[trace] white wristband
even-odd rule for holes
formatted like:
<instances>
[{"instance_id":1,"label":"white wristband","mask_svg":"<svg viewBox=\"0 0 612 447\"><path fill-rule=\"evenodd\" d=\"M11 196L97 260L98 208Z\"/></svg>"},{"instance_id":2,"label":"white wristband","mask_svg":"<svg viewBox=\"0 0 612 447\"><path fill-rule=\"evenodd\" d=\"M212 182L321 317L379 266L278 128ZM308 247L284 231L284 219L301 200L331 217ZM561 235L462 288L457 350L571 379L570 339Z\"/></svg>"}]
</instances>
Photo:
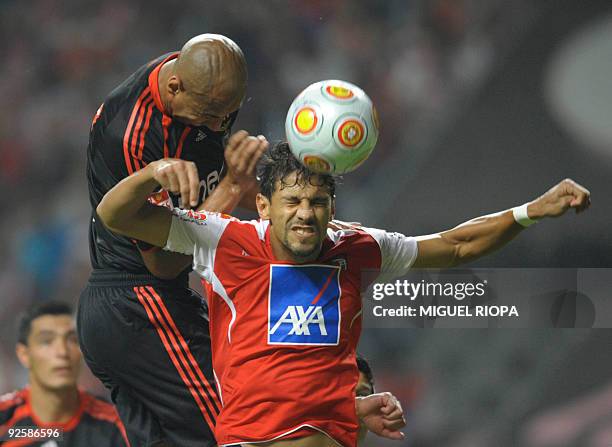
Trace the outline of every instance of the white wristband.
<instances>
[{"instance_id":1,"label":"white wristband","mask_svg":"<svg viewBox=\"0 0 612 447\"><path fill-rule=\"evenodd\" d=\"M538 222L536 220L529 218L527 210L528 202L524 204L513 208L512 210L515 221L519 224L524 227L528 227Z\"/></svg>"}]
</instances>

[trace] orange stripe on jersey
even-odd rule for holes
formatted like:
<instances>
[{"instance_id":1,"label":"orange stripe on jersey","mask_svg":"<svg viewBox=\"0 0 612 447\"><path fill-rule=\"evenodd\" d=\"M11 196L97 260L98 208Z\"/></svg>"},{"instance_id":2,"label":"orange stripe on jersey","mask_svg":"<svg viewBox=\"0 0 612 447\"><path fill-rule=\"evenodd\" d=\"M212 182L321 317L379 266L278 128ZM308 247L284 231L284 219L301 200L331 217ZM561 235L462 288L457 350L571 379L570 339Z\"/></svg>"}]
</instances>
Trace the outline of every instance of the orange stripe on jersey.
<instances>
[{"instance_id":1,"label":"orange stripe on jersey","mask_svg":"<svg viewBox=\"0 0 612 447\"><path fill-rule=\"evenodd\" d=\"M183 148L184 141L191 130L191 127L187 126L186 126L179 140L177 150L175 154L175 158L180 158Z\"/></svg>"},{"instance_id":2,"label":"orange stripe on jersey","mask_svg":"<svg viewBox=\"0 0 612 447\"><path fill-rule=\"evenodd\" d=\"M97 110L92 121L91 127L93 128L93 127L99 119L101 115L104 105L104 103L103 102Z\"/></svg>"},{"instance_id":3,"label":"orange stripe on jersey","mask_svg":"<svg viewBox=\"0 0 612 447\"><path fill-rule=\"evenodd\" d=\"M143 119L146 113L147 108L151 106L153 101L149 95L143 102L141 106L138 114L138 118L133 128L131 140L130 145L130 152L133 158L137 160L141 158L136 150L140 135L143 129Z\"/></svg>"},{"instance_id":4,"label":"orange stripe on jersey","mask_svg":"<svg viewBox=\"0 0 612 447\"><path fill-rule=\"evenodd\" d=\"M338 272L334 269L330 274L326 281L316 296L311 303L311 305L315 305L328 287L332 279L332 277Z\"/></svg>"},{"instance_id":5,"label":"orange stripe on jersey","mask_svg":"<svg viewBox=\"0 0 612 447\"><path fill-rule=\"evenodd\" d=\"M181 378L194 399L209 427L214 427L214 423L199 395L193 385L187 377L182 364L177 358L175 350L172 346L176 347L176 342L171 343L168 339L170 335L166 333L155 314L159 312L153 312L152 300L143 287L135 287L134 290L138 298L145 310L149 319L155 328L169 356Z\"/></svg>"},{"instance_id":6,"label":"orange stripe on jersey","mask_svg":"<svg viewBox=\"0 0 612 447\"><path fill-rule=\"evenodd\" d=\"M130 174L139 169L140 167L136 159L134 163L136 169L132 166L129 148L129 144L130 134L131 134L136 116L142 104L147 98L150 93L149 86L143 90L143 91L137 100L132 110L130 118L124 134L123 141L123 148L125 161L128 172Z\"/></svg>"},{"instance_id":7,"label":"orange stripe on jersey","mask_svg":"<svg viewBox=\"0 0 612 447\"><path fill-rule=\"evenodd\" d=\"M165 115L166 115L161 99L159 88L159 73L163 65L167 62L178 57L179 53L175 52L169 56L160 63L153 69L149 75L148 80L148 84L157 108Z\"/></svg>"},{"instance_id":8,"label":"orange stripe on jersey","mask_svg":"<svg viewBox=\"0 0 612 447\"><path fill-rule=\"evenodd\" d=\"M17 422L27 417L31 417L31 413L29 405L25 404L16 409L11 418L4 424L0 425L0 438L7 432L9 428L13 427Z\"/></svg>"},{"instance_id":9,"label":"orange stripe on jersey","mask_svg":"<svg viewBox=\"0 0 612 447\"><path fill-rule=\"evenodd\" d=\"M26 397L23 389L13 392L1 396L0 405L0 412L14 406L25 404Z\"/></svg>"},{"instance_id":10,"label":"orange stripe on jersey","mask_svg":"<svg viewBox=\"0 0 612 447\"><path fill-rule=\"evenodd\" d=\"M173 344L174 348L188 373L191 380L199 394L205 401L213 419L215 418L219 411L218 401L215 402L217 406L212 406L209 396L204 390L205 387L211 393L211 388L192 355L190 350L161 299L152 287L147 286L145 290L141 288L143 293L148 297L151 306ZM210 396L216 401L216 394L213 393ZM194 370L199 374L200 382L195 374ZM157 305L161 310L163 316L160 314ZM152 299L149 294L153 295L156 299ZM190 361L188 363L185 353Z\"/></svg>"},{"instance_id":11,"label":"orange stripe on jersey","mask_svg":"<svg viewBox=\"0 0 612 447\"><path fill-rule=\"evenodd\" d=\"M138 150L137 158L142 159L146 135L149 129L150 125L151 116L153 111L153 101L147 106L147 110L144 122L144 126L141 132Z\"/></svg>"},{"instance_id":12,"label":"orange stripe on jersey","mask_svg":"<svg viewBox=\"0 0 612 447\"><path fill-rule=\"evenodd\" d=\"M204 375L192 354L185 340L170 315L161 298L151 286L147 286L146 289L154 296L156 301L158 304L185 352L193 368L196 372L200 380L204 385L208 393L212 399L215 405L214 409L215 413L218 413L221 405L216 392L210 384Z\"/></svg>"},{"instance_id":13,"label":"orange stripe on jersey","mask_svg":"<svg viewBox=\"0 0 612 447\"><path fill-rule=\"evenodd\" d=\"M162 122L164 145L163 151L164 149L164 158L169 158L169 150L167 142L168 140L168 136L169 132L168 129L172 121L172 118L166 115L163 115Z\"/></svg>"}]
</instances>

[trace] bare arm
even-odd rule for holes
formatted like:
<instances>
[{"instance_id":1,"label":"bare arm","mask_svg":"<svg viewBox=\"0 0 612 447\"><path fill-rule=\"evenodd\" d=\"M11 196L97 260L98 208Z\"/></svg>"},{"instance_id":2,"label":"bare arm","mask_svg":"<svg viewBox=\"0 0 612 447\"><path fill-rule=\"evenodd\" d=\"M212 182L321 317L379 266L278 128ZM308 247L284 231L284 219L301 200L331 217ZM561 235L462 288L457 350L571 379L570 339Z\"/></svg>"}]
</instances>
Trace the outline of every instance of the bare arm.
<instances>
[{"instance_id":1,"label":"bare arm","mask_svg":"<svg viewBox=\"0 0 612 447\"><path fill-rule=\"evenodd\" d=\"M147 199L151 191L159 185L173 191L181 191L186 204L196 202L199 185L197 171L193 163L180 160L165 159L152 162L141 170L124 179L116 185L103 197L96 210L98 216L104 225L112 231L160 247L165 246L170 228L171 222L171 213L167 208L155 206L149 203Z\"/></svg>"},{"instance_id":2,"label":"bare arm","mask_svg":"<svg viewBox=\"0 0 612 447\"><path fill-rule=\"evenodd\" d=\"M228 173L214 190L197 209L216 212L231 213L235 207L243 202L255 185L255 166L261 155L268 148L268 142L263 136L251 137L244 131L237 131L230 139L225 151L225 156L228 169ZM153 275L163 279L171 279L175 278L192 263L192 256L160 250L155 248L148 250L141 250L141 255L146 266Z\"/></svg>"},{"instance_id":3,"label":"bare arm","mask_svg":"<svg viewBox=\"0 0 612 447\"><path fill-rule=\"evenodd\" d=\"M512 209L502 212L479 217L466 222L450 230L430 235L418 237L418 255L413 267L425 267L442 268L451 267L477 259L500 248L506 244L522 231L523 227L515 221ZM555 186L538 198L529 203L527 209L528 217L537 220L547 217L559 217L572 207L578 213L584 211L590 204L590 194L588 190L571 180L566 179Z\"/></svg>"}]
</instances>

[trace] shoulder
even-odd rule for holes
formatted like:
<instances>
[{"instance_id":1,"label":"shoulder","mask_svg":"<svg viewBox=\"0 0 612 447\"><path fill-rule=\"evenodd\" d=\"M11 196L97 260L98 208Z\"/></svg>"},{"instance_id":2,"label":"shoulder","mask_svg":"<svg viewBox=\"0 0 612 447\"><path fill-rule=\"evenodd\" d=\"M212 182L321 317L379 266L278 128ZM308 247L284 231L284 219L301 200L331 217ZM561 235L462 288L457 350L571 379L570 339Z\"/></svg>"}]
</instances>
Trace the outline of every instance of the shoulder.
<instances>
[{"instance_id":1,"label":"shoulder","mask_svg":"<svg viewBox=\"0 0 612 447\"><path fill-rule=\"evenodd\" d=\"M13 407L24 405L26 402L27 391L25 389L21 389L1 395L0 396L0 411Z\"/></svg>"},{"instance_id":2,"label":"shoulder","mask_svg":"<svg viewBox=\"0 0 612 447\"><path fill-rule=\"evenodd\" d=\"M115 424L120 420L117 412L114 406L108 402L87 392L81 392L81 398L83 401L83 412L96 420L108 422Z\"/></svg>"},{"instance_id":3,"label":"shoulder","mask_svg":"<svg viewBox=\"0 0 612 447\"><path fill-rule=\"evenodd\" d=\"M11 420L15 422L27 416L27 391L23 389L0 395L0 425L5 424ZM16 414L19 412L26 412L20 417Z\"/></svg>"}]
</instances>

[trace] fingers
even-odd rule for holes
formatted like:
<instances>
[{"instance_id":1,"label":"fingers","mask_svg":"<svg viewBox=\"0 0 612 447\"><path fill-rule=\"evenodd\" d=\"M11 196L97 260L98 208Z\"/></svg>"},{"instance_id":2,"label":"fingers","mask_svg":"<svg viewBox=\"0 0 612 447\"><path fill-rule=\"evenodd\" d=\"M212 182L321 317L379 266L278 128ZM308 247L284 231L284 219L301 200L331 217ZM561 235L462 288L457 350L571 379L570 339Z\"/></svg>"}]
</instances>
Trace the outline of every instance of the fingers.
<instances>
[{"instance_id":1,"label":"fingers","mask_svg":"<svg viewBox=\"0 0 612 447\"><path fill-rule=\"evenodd\" d=\"M569 203L569 207L574 208L577 214L587 209L590 205L590 191L581 185L577 183L570 179L566 179L562 182L563 186L563 190L565 194L569 195L571 199Z\"/></svg>"},{"instance_id":2,"label":"fingers","mask_svg":"<svg viewBox=\"0 0 612 447\"><path fill-rule=\"evenodd\" d=\"M404 433L397 430L383 429L380 434L380 436L393 440L402 440L406 437Z\"/></svg>"},{"instance_id":3,"label":"fingers","mask_svg":"<svg viewBox=\"0 0 612 447\"><path fill-rule=\"evenodd\" d=\"M228 175L235 181L240 183L254 179L257 163L269 146L267 139L262 135L256 137L250 136L244 131L240 131L231 136L225 151L225 156L228 168Z\"/></svg>"},{"instance_id":4,"label":"fingers","mask_svg":"<svg viewBox=\"0 0 612 447\"><path fill-rule=\"evenodd\" d=\"M181 196L182 206L187 207L191 206L193 207L197 206L199 191L199 178L197 169L194 163L178 159L165 159L159 161L155 168L154 177L164 189Z\"/></svg>"}]
</instances>

